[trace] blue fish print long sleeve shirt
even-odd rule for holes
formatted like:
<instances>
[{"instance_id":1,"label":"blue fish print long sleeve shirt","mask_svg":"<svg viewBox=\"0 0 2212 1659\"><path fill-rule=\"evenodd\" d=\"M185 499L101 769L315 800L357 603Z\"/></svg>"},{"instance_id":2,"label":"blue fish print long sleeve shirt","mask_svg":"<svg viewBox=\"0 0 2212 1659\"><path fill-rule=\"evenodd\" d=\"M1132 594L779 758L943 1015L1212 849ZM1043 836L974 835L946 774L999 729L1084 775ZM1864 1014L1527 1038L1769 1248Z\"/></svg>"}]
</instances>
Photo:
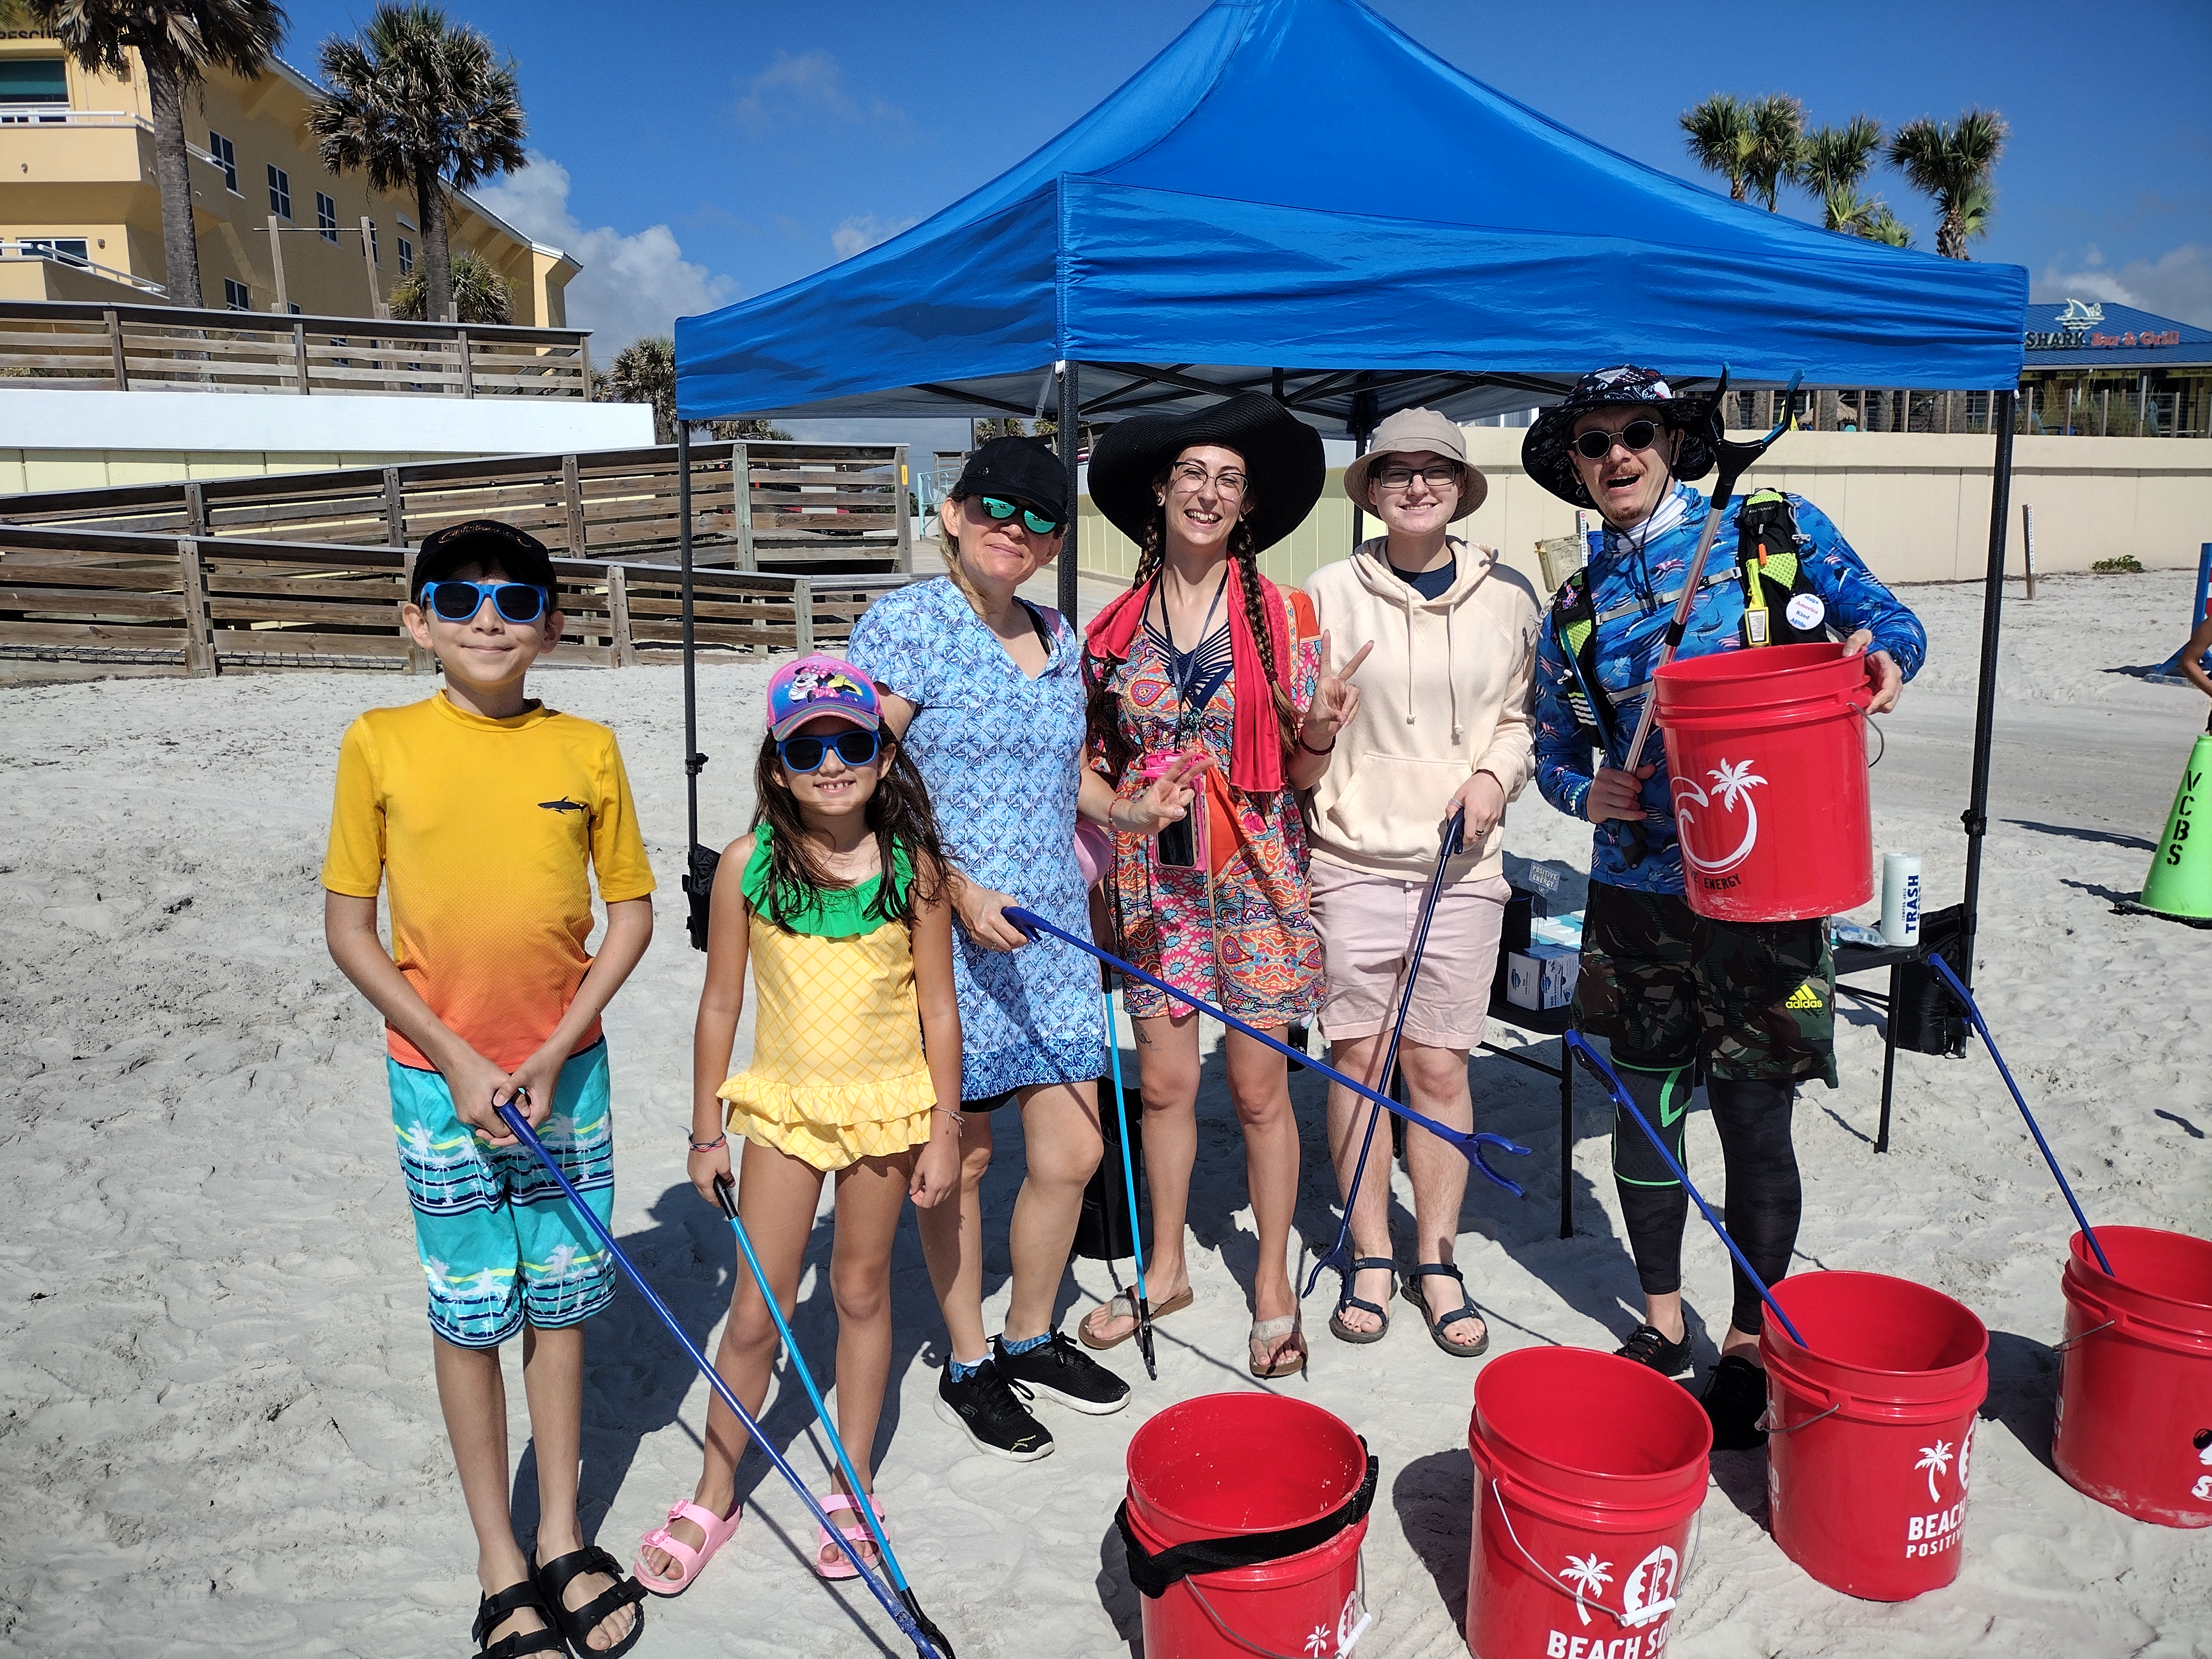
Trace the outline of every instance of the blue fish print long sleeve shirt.
<instances>
[{"instance_id":1,"label":"blue fish print long sleeve shirt","mask_svg":"<svg viewBox=\"0 0 2212 1659\"><path fill-rule=\"evenodd\" d=\"M1603 765L1623 768L1684 575L1703 527L1705 497L1679 482L1674 487L1684 511L1645 542L1609 529L1589 568L1599 681L1613 709ZM1872 633L1872 649L1888 653L1909 681L1925 659L1926 636L1920 622L1871 574L1829 518L1802 497L1790 495L1802 566L1826 609L1826 624L1844 636L1863 627ZM1535 778L1543 798L1560 811L1581 817L1592 781L1598 736L1578 722L1569 698L1577 672L1548 622L1540 639L1534 677ZM1658 769L1643 787L1646 856L1632 868L1620 848L1621 823L1612 820L1594 828L1591 878L1637 890L1680 895L1685 890L1661 734L1654 730L1644 758ZM1713 581L1736 567L1737 516L1747 497L1738 495L1723 512L1706 571L1707 585L1694 605L1678 656L1686 658L1741 649L1744 601L1741 580ZM1553 595L1553 621L1558 621L1560 595Z\"/></svg>"}]
</instances>

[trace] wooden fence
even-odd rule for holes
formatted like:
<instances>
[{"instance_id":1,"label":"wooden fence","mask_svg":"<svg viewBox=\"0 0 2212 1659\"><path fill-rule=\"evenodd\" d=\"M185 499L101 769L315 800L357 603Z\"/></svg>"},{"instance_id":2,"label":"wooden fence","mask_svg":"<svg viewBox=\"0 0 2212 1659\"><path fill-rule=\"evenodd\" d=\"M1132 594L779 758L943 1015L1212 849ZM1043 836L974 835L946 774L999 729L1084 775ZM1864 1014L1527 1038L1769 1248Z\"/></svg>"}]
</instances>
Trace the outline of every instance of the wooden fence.
<instances>
[{"instance_id":1,"label":"wooden fence","mask_svg":"<svg viewBox=\"0 0 2212 1659\"><path fill-rule=\"evenodd\" d=\"M461 397L531 396L590 399L588 331L503 325L419 323L377 319L265 315L223 310L46 301L0 301L0 370L13 371L40 388Z\"/></svg>"},{"instance_id":2,"label":"wooden fence","mask_svg":"<svg viewBox=\"0 0 2212 1659\"><path fill-rule=\"evenodd\" d=\"M290 542L0 525L0 665L7 659L131 665L205 676L227 667L428 669L432 665L398 626L412 552L399 547L313 545ZM695 637L702 650L717 654L836 648L873 597L906 583L905 574L799 575L708 569L695 571ZM564 659L617 667L677 658L681 650L681 571L668 565L556 557Z\"/></svg>"},{"instance_id":3,"label":"wooden fence","mask_svg":"<svg viewBox=\"0 0 2212 1659\"><path fill-rule=\"evenodd\" d=\"M673 445L643 448L416 464L0 496L0 521L245 539L411 546L443 525L492 516L534 534L558 555L611 558L668 556L678 544L679 474ZM715 441L690 446L695 563L744 570L877 574L911 570L913 525L904 447Z\"/></svg>"}]
</instances>

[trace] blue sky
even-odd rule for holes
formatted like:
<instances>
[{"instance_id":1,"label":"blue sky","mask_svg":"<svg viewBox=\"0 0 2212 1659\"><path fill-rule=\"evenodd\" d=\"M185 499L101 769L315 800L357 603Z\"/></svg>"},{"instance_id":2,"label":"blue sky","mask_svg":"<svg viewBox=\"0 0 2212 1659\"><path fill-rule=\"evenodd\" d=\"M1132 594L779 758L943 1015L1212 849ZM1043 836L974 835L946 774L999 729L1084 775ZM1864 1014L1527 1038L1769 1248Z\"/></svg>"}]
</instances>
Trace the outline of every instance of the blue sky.
<instances>
[{"instance_id":1,"label":"blue sky","mask_svg":"<svg viewBox=\"0 0 2212 1659\"><path fill-rule=\"evenodd\" d=\"M798 3L576 5L562 0L447 0L518 61L536 163L489 194L521 228L574 252L587 268L569 290L571 321L595 328L602 351L687 313L770 290L927 216L1035 149L1105 96L1204 9L1204 0L1121 0L1087 6L1004 0L798 0ZM1797 3L1495 3L1493 0L1377 0L1376 10L1456 66L1606 145L1682 176L1695 177L1675 121L1712 91L1796 94L1817 124L1869 112L1887 125L1994 106L2011 125L1994 228L1972 256L2027 265L2036 296L2115 299L2212 325L2212 124L2202 93L2212 76L2212 7L2203 0L2110 4L1799 0ZM312 73L318 42L368 15L364 1L291 0L287 57ZM1885 167L1870 183L1930 246L1929 206ZM1360 111L1314 112L1341 124L1346 145L1361 143ZM1790 191L1784 210L1817 218L1811 199Z\"/></svg>"}]
</instances>

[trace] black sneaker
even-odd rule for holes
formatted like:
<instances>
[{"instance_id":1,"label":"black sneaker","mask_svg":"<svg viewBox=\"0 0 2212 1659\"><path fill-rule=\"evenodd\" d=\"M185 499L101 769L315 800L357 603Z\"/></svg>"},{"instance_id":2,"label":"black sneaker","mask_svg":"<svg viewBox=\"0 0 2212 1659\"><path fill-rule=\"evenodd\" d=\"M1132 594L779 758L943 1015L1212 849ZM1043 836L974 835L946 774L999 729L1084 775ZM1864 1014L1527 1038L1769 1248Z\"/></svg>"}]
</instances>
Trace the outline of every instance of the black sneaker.
<instances>
[{"instance_id":1,"label":"black sneaker","mask_svg":"<svg viewBox=\"0 0 2212 1659\"><path fill-rule=\"evenodd\" d=\"M1019 1354L1009 1352L1002 1337L994 1339L992 1358L1000 1376L1025 1391L1087 1415L1105 1415L1123 1409L1130 1395L1129 1385L1108 1368L1090 1358L1066 1334L1054 1330L1046 1342Z\"/></svg>"},{"instance_id":2,"label":"black sneaker","mask_svg":"<svg viewBox=\"0 0 2212 1659\"><path fill-rule=\"evenodd\" d=\"M1692 1353L1686 1334L1681 1341L1669 1341L1655 1327L1641 1323L1617 1351L1615 1354L1651 1369L1666 1377L1676 1377L1691 1367Z\"/></svg>"},{"instance_id":3,"label":"black sneaker","mask_svg":"<svg viewBox=\"0 0 2212 1659\"><path fill-rule=\"evenodd\" d=\"M1016 1395L1027 1396L1030 1389L1020 1384L1012 1384L1000 1373L993 1358L987 1357L974 1375L957 1382L952 1376L949 1358L941 1376L934 1411L945 1423L963 1429L978 1450L1011 1461L1026 1462L1043 1458L1054 1451L1054 1439Z\"/></svg>"},{"instance_id":4,"label":"black sneaker","mask_svg":"<svg viewBox=\"0 0 2212 1659\"><path fill-rule=\"evenodd\" d=\"M1713 1426L1716 1450L1751 1450L1765 1447L1769 1435L1759 1425L1768 1404L1767 1380L1764 1370L1740 1355L1723 1357L1710 1374L1699 1399Z\"/></svg>"}]
</instances>

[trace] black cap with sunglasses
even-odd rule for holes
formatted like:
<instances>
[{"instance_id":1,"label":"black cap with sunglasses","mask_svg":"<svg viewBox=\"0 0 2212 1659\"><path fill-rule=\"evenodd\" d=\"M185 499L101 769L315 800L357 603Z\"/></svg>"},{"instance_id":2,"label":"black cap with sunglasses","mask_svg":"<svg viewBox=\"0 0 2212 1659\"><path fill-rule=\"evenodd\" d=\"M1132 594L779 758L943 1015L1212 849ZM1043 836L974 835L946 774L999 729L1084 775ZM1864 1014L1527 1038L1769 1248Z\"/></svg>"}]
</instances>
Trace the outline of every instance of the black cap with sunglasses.
<instances>
[{"instance_id":1,"label":"black cap with sunglasses","mask_svg":"<svg viewBox=\"0 0 2212 1659\"><path fill-rule=\"evenodd\" d=\"M551 600L556 592L556 575L549 550L539 540L513 526L494 520L474 520L443 527L425 538L417 549L410 585L410 599L421 604L425 586L447 580L458 571L472 564L481 573L495 568L510 583L538 588Z\"/></svg>"},{"instance_id":2,"label":"black cap with sunglasses","mask_svg":"<svg viewBox=\"0 0 2212 1659\"><path fill-rule=\"evenodd\" d=\"M1022 510L1027 527L1040 534L1055 534L1069 517L1065 465L1051 448L1034 439L1012 435L991 439L971 453L951 495L955 501L981 497L994 519L1006 520ZM1040 529L1039 520L1051 527ZM1000 513L994 502L1008 509Z\"/></svg>"}]
</instances>

